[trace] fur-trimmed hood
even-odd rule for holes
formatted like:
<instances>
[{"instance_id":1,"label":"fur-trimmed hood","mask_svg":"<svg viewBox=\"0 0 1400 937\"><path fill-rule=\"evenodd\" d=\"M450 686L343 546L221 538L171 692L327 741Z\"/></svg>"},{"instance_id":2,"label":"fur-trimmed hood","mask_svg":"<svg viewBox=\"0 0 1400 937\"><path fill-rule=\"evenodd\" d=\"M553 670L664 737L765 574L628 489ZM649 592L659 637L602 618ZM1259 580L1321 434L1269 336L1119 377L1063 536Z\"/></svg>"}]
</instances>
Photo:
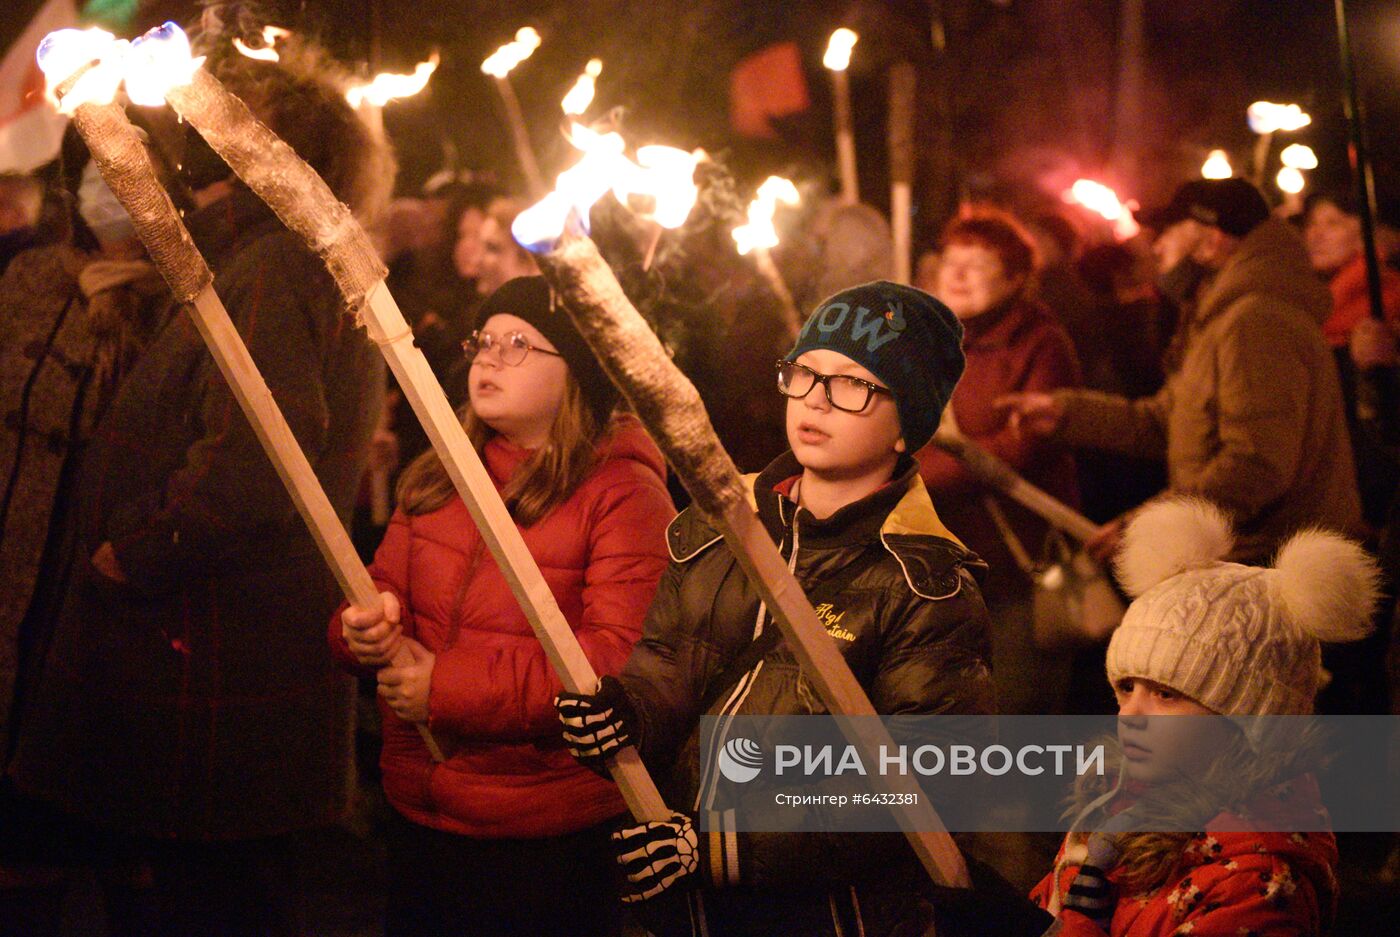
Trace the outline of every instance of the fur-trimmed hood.
<instances>
[{"instance_id":1,"label":"fur-trimmed hood","mask_svg":"<svg viewBox=\"0 0 1400 937\"><path fill-rule=\"evenodd\" d=\"M1189 933L1324 933L1335 912L1338 888L1334 870L1338 860L1335 837L1326 828L1326 815L1313 774L1296 774L1281 783L1276 780L1289 759L1281 752L1278 760L1260 759L1251 766L1220 763L1201 787L1225 786L1230 772L1243 770L1236 783L1252 792L1237 805L1218 811L1184 839L1170 834L1119 834L1122 856L1107 878L1117 887L1118 900L1109 931L1112 937L1153 937ZM1062 846L1053 870L1032 892L1031 898L1060 919L1061 933L1073 937L1103 934L1089 920L1063 908L1064 897L1088 854L1084 837L1071 834ZM1145 792L1126 788L1105 807L1108 813L1143 809ZM1136 884L1129 872L1156 863L1164 872L1149 885ZM1186 808L1199 809L1206 800L1196 790L1185 797L1201 801ZM1156 791L1157 798L1167 798L1172 791Z\"/></svg>"}]
</instances>

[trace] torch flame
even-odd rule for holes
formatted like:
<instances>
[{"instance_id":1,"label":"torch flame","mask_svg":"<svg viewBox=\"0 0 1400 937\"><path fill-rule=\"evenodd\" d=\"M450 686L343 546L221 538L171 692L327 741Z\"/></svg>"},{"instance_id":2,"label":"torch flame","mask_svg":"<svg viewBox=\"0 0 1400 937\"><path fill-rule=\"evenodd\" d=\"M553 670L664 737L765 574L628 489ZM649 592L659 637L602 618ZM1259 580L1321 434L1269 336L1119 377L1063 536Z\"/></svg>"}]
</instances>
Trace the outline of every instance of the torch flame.
<instances>
[{"instance_id":1,"label":"torch flame","mask_svg":"<svg viewBox=\"0 0 1400 937\"><path fill-rule=\"evenodd\" d=\"M1309 170L1316 169L1318 165L1318 160L1314 151L1306 145L1294 143L1284 148L1280 155L1282 163L1285 167L1289 167L1299 170Z\"/></svg>"},{"instance_id":2,"label":"torch flame","mask_svg":"<svg viewBox=\"0 0 1400 937\"><path fill-rule=\"evenodd\" d=\"M849 65L852 49L859 39L858 34L848 28L842 27L834 31L831 36L823 60L824 66L833 71L845 71Z\"/></svg>"},{"instance_id":3,"label":"torch flame","mask_svg":"<svg viewBox=\"0 0 1400 937\"><path fill-rule=\"evenodd\" d=\"M259 48L253 48L244 43L241 37L235 37L232 42L235 49L246 57L262 61L277 62L281 59L275 47L278 41L291 35L289 30L269 24L264 26L262 33L263 46Z\"/></svg>"},{"instance_id":4,"label":"torch flame","mask_svg":"<svg viewBox=\"0 0 1400 937\"><path fill-rule=\"evenodd\" d=\"M654 200L654 208L644 214L663 228L672 229L680 227L689 215L698 197L698 188L692 179L701 155L699 151L689 152L673 147L658 145L649 145L638 148L637 161L641 170L632 173L624 182L614 186L614 193L625 205L633 195L651 196Z\"/></svg>"},{"instance_id":5,"label":"torch flame","mask_svg":"<svg viewBox=\"0 0 1400 937\"><path fill-rule=\"evenodd\" d=\"M481 64L482 72L497 78L505 78L512 69L529 57L541 43L540 35L532 27L522 27L515 35L515 39L500 47Z\"/></svg>"},{"instance_id":6,"label":"torch flame","mask_svg":"<svg viewBox=\"0 0 1400 937\"><path fill-rule=\"evenodd\" d=\"M188 37L180 27L171 21L159 26L132 42L126 74L126 91L133 103L148 106L159 106L165 102L165 94L172 87L188 84L204 61L203 57L193 58Z\"/></svg>"},{"instance_id":7,"label":"torch flame","mask_svg":"<svg viewBox=\"0 0 1400 937\"><path fill-rule=\"evenodd\" d=\"M1220 149L1215 149L1210 151L1201 169L1202 177L1208 179L1227 179L1233 177L1233 170L1226 152Z\"/></svg>"},{"instance_id":8,"label":"torch flame","mask_svg":"<svg viewBox=\"0 0 1400 937\"><path fill-rule=\"evenodd\" d=\"M39 45L36 56L39 67L46 77L47 93L62 114L71 114L80 105L86 103L104 104L113 101L121 83L128 43L117 40L112 33L95 27L84 30L62 29L48 34ZM92 63L97 63L83 75L65 95L61 103L55 96L56 88L82 68Z\"/></svg>"},{"instance_id":9,"label":"torch flame","mask_svg":"<svg viewBox=\"0 0 1400 937\"><path fill-rule=\"evenodd\" d=\"M594 99L596 87L596 79L601 72L603 63L599 58L590 59L583 73L563 99L561 105L565 114L571 116L584 114Z\"/></svg>"},{"instance_id":10,"label":"torch flame","mask_svg":"<svg viewBox=\"0 0 1400 937\"><path fill-rule=\"evenodd\" d=\"M414 96L423 90L438 67L441 57L434 51L428 60L419 63L412 74L380 73L370 82L352 87L346 91L346 97L351 106L357 108L366 103L376 107L382 107L392 100Z\"/></svg>"},{"instance_id":11,"label":"torch flame","mask_svg":"<svg viewBox=\"0 0 1400 937\"><path fill-rule=\"evenodd\" d=\"M231 43L240 54L252 59L270 62L277 62L281 59L279 53L270 45L255 49L244 43L241 37L235 37Z\"/></svg>"},{"instance_id":12,"label":"torch flame","mask_svg":"<svg viewBox=\"0 0 1400 937\"><path fill-rule=\"evenodd\" d=\"M110 103L124 79L128 96L134 104L156 107L164 103L165 93L171 87L188 83L205 59L193 57L187 36L175 23L167 22L132 42L115 39L112 34L96 28L81 31L69 29L57 31L46 36L38 49L38 61L47 78L50 94L80 68L94 62L98 63L80 78L64 97L59 109L66 114L85 103Z\"/></svg>"},{"instance_id":13,"label":"torch flame","mask_svg":"<svg viewBox=\"0 0 1400 937\"><path fill-rule=\"evenodd\" d=\"M1123 203L1112 189L1100 183L1085 179L1078 179L1063 196L1066 202L1078 204L1091 211L1113 224L1115 237L1121 241L1131 238L1140 231L1140 226L1134 218L1129 206Z\"/></svg>"},{"instance_id":14,"label":"torch flame","mask_svg":"<svg viewBox=\"0 0 1400 937\"><path fill-rule=\"evenodd\" d=\"M612 182L623 170L625 143L619 133L600 134L581 124L573 123L570 129L570 142L583 153L580 161L557 176L555 189L534 205L521 212L512 225L512 233L516 240L528 250L538 253L548 251L573 219L584 231L588 231L589 211L594 203L612 188Z\"/></svg>"},{"instance_id":15,"label":"torch flame","mask_svg":"<svg viewBox=\"0 0 1400 937\"><path fill-rule=\"evenodd\" d=\"M575 121L570 128L569 141L583 153L579 161L557 177L555 189L534 205L519 214L512 227L513 237L526 249L536 253L547 252L572 223L586 233L589 229L589 214L592 206L610 190L621 203L664 228L676 228L685 222L699 194L693 179L694 171L703 154L699 151L691 153L672 147L655 145L639 147L635 163L625 155L626 143L618 132L599 133Z\"/></svg>"},{"instance_id":16,"label":"torch flame","mask_svg":"<svg viewBox=\"0 0 1400 937\"><path fill-rule=\"evenodd\" d=\"M1299 194L1305 186L1305 179L1302 172L1299 168L1291 166L1285 166L1279 170L1276 179L1276 184L1281 191L1290 194Z\"/></svg>"},{"instance_id":17,"label":"torch flame","mask_svg":"<svg viewBox=\"0 0 1400 937\"><path fill-rule=\"evenodd\" d=\"M747 208L747 223L734 229L732 233L740 255L746 255L755 249L765 249L775 247L779 240L773 221L778 203L795 206L801 201L796 187L790 180L770 175L759 188L756 197Z\"/></svg>"},{"instance_id":18,"label":"torch flame","mask_svg":"<svg viewBox=\"0 0 1400 937\"><path fill-rule=\"evenodd\" d=\"M1249 106L1247 113L1248 122L1252 131L1258 134L1267 134L1279 131L1295 131L1311 123L1311 117L1296 104L1278 104L1265 101L1257 101Z\"/></svg>"}]
</instances>

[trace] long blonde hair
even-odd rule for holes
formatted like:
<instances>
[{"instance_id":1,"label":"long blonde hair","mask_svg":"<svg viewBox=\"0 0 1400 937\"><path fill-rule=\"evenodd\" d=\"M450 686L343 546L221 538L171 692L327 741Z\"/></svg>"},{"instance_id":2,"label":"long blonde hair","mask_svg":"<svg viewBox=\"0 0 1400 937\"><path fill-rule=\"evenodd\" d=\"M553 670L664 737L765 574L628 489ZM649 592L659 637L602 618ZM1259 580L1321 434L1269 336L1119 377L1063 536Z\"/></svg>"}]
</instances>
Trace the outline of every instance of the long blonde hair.
<instances>
[{"instance_id":1,"label":"long blonde hair","mask_svg":"<svg viewBox=\"0 0 1400 937\"><path fill-rule=\"evenodd\" d=\"M1224 809L1234 809L1288 777L1320 768L1323 756L1322 734L1314 725L1286 739L1250 740L1243 731L1237 732L1200 775L1157 784L1140 793L1136 807L1140 825L1156 825L1159 831L1144 830L1116 835L1121 854L1117 868L1121 882L1128 894L1141 894L1156 891L1171 880L1192 840L1202 835L1206 824ZM1108 754L1104 776L1084 775L1077 780L1065 817L1083 817L1091 806L1109 792L1109 779L1120 778L1124 755L1115 738L1105 739ZM1089 834L1075 831L1067 837L1066 850L1087 840Z\"/></svg>"},{"instance_id":2,"label":"long blonde hair","mask_svg":"<svg viewBox=\"0 0 1400 937\"><path fill-rule=\"evenodd\" d=\"M576 380L566 372L564 397L551 425L547 442L532 454L516 472L501 494L513 518L522 526L532 526L570 497L595 466L598 441L612 423L601 423L586 403ZM457 492L437 452L431 448L410 463L400 476L396 492L399 505L410 517L430 513L446 505ZM476 451L480 454L489 440L498 434L473 412L468 401L459 411L464 430Z\"/></svg>"}]
</instances>

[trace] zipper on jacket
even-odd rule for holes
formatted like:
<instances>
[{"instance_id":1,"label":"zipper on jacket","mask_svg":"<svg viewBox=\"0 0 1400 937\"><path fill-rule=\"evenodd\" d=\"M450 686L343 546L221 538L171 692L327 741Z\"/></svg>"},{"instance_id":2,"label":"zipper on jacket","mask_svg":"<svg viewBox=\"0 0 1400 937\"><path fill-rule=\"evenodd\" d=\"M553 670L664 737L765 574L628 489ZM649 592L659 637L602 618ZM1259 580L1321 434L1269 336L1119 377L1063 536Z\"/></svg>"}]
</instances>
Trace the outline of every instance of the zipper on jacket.
<instances>
[{"instance_id":1,"label":"zipper on jacket","mask_svg":"<svg viewBox=\"0 0 1400 937\"><path fill-rule=\"evenodd\" d=\"M717 781L714 770L718 753L725 742L730 725L761 671L764 662L761 658L738 684L717 715L722 720L712 740L705 762L693 809L698 812L703 801L708 808L713 801L714 791ZM795 511L792 526L793 545L788 565L789 572L795 573L800 542L798 516ZM755 622L754 640L761 636L767 616L766 603L761 600ZM782 498L779 502L780 516L782 509Z\"/></svg>"}]
</instances>

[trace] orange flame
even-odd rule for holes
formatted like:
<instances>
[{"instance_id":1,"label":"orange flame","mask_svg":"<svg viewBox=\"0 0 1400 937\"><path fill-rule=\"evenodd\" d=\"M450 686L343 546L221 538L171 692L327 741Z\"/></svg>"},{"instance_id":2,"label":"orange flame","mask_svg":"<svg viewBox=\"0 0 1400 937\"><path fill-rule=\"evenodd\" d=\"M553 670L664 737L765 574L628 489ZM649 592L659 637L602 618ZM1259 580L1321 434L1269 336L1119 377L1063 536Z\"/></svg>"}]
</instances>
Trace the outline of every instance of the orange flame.
<instances>
[{"instance_id":1,"label":"orange flame","mask_svg":"<svg viewBox=\"0 0 1400 937\"><path fill-rule=\"evenodd\" d=\"M232 42L235 49L245 56L257 60L272 62L280 61L280 56L275 47L278 41L291 35L291 31L270 24L265 26L262 31L263 46L255 49L244 43L241 37L235 37Z\"/></svg>"},{"instance_id":2,"label":"orange flame","mask_svg":"<svg viewBox=\"0 0 1400 937\"><path fill-rule=\"evenodd\" d=\"M1284 148L1280 154L1281 161L1284 166L1300 170L1309 170L1316 169L1318 165L1318 160L1314 151L1307 145L1294 143Z\"/></svg>"},{"instance_id":3,"label":"orange flame","mask_svg":"<svg viewBox=\"0 0 1400 937\"><path fill-rule=\"evenodd\" d=\"M427 61L419 63L412 74L379 73L372 81L351 87L345 94L352 107L357 108L366 103L381 108L392 100L414 96L424 89L440 63L440 56L435 51Z\"/></svg>"},{"instance_id":4,"label":"orange flame","mask_svg":"<svg viewBox=\"0 0 1400 937\"><path fill-rule=\"evenodd\" d=\"M531 56L541 43L539 33L531 27L523 27L515 33L515 39L498 48L492 55L482 62L481 68L483 72L497 78L505 78L511 70Z\"/></svg>"},{"instance_id":5,"label":"orange flame","mask_svg":"<svg viewBox=\"0 0 1400 937\"><path fill-rule=\"evenodd\" d=\"M778 203L796 207L800 200L798 191L792 181L776 176L769 176L758 189L756 198L749 205L747 211L747 223L736 228L731 232L740 255L746 255L755 249L765 249L777 246L779 240L773 221Z\"/></svg>"},{"instance_id":6,"label":"orange flame","mask_svg":"<svg viewBox=\"0 0 1400 937\"><path fill-rule=\"evenodd\" d=\"M1306 181L1302 171L1298 167L1288 166L1283 166L1276 175L1276 183L1279 189L1288 194L1295 195L1302 192L1306 185Z\"/></svg>"},{"instance_id":7,"label":"orange flame","mask_svg":"<svg viewBox=\"0 0 1400 937\"><path fill-rule=\"evenodd\" d=\"M1264 101L1257 101L1250 105L1247 111L1248 122L1254 133L1265 134L1281 131L1296 131L1311 123L1311 117L1296 104L1280 104Z\"/></svg>"},{"instance_id":8,"label":"orange flame","mask_svg":"<svg viewBox=\"0 0 1400 937\"><path fill-rule=\"evenodd\" d=\"M584 114L594 99L596 87L596 80L601 72L603 62L595 57L587 63L584 73L579 77L575 84L562 100L561 105L565 114L571 116Z\"/></svg>"},{"instance_id":9,"label":"orange flame","mask_svg":"<svg viewBox=\"0 0 1400 937\"><path fill-rule=\"evenodd\" d=\"M829 39L828 46L823 59L823 63L826 68L833 71L845 71L849 65L853 48L859 39L858 34L848 28L842 27L834 31Z\"/></svg>"},{"instance_id":10,"label":"orange flame","mask_svg":"<svg viewBox=\"0 0 1400 937\"><path fill-rule=\"evenodd\" d=\"M1220 149L1215 149L1210 151L1207 158L1202 166L1201 173L1204 179L1227 179L1233 177L1233 170L1226 152Z\"/></svg>"},{"instance_id":11,"label":"orange flame","mask_svg":"<svg viewBox=\"0 0 1400 937\"><path fill-rule=\"evenodd\" d=\"M1140 231L1140 226L1134 218L1130 206L1122 202L1112 189L1100 183L1085 179L1078 179L1063 196L1066 202L1078 204L1102 217L1113 225L1115 236L1120 241L1129 239Z\"/></svg>"},{"instance_id":12,"label":"orange flame","mask_svg":"<svg viewBox=\"0 0 1400 937\"><path fill-rule=\"evenodd\" d=\"M573 218L586 232L592 205L609 191L624 205L663 228L676 228L685 222L699 194L693 179L694 171L704 153L657 145L639 147L636 162L625 155L626 144L619 132L600 133L574 121L570 128L569 140L582 154L580 160L557 177L555 189L534 205L519 214L511 229L515 238L524 248L538 253L550 250Z\"/></svg>"}]
</instances>

